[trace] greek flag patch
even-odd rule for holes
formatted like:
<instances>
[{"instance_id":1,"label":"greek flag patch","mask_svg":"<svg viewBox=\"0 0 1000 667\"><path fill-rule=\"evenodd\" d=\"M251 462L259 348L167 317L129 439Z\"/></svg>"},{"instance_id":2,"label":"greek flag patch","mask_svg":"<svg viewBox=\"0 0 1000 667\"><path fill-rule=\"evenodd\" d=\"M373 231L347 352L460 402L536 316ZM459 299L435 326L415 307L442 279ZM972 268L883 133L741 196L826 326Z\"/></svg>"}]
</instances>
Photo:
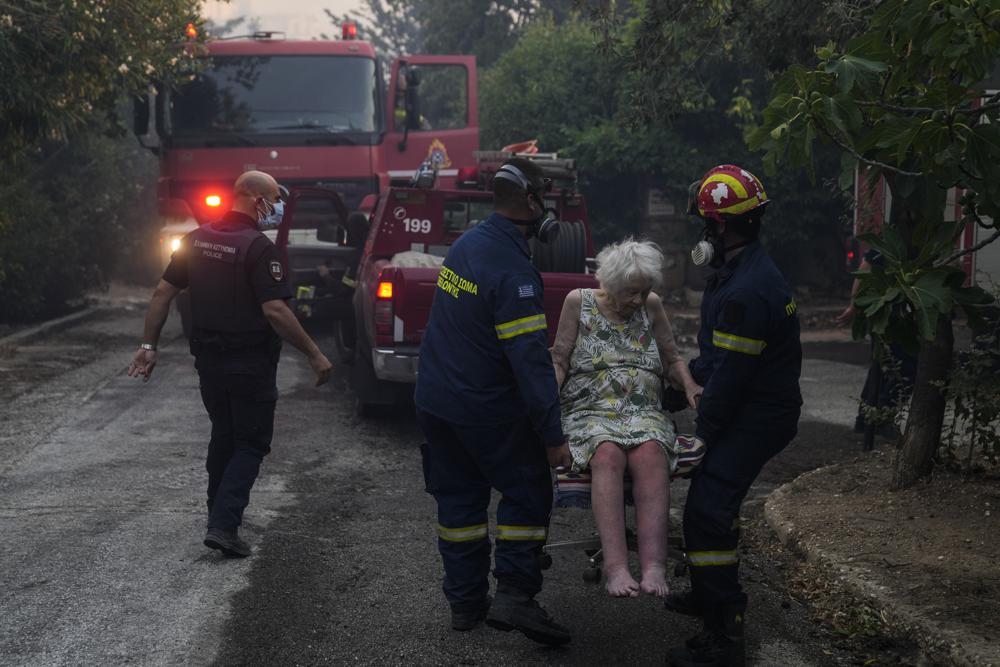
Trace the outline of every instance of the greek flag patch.
<instances>
[{"instance_id":1,"label":"greek flag patch","mask_svg":"<svg viewBox=\"0 0 1000 667\"><path fill-rule=\"evenodd\" d=\"M535 296L534 287L532 284L526 284L518 287L518 298L525 299L532 298Z\"/></svg>"}]
</instances>

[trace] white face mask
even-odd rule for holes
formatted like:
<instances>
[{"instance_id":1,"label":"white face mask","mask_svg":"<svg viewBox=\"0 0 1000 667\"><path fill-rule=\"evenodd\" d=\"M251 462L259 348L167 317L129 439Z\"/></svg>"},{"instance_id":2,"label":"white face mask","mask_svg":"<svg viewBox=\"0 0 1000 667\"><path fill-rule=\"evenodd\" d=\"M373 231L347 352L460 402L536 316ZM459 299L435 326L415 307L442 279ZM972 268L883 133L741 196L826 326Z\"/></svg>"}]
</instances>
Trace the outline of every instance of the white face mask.
<instances>
[{"instance_id":1,"label":"white face mask","mask_svg":"<svg viewBox=\"0 0 1000 667\"><path fill-rule=\"evenodd\" d=\"M261 201L265 206L263 213L258 207L258 227L262 230L276 229L281 223L283 216L284 202L280 201L273 203L265 199Z\"/></svg>"}]
</instances>

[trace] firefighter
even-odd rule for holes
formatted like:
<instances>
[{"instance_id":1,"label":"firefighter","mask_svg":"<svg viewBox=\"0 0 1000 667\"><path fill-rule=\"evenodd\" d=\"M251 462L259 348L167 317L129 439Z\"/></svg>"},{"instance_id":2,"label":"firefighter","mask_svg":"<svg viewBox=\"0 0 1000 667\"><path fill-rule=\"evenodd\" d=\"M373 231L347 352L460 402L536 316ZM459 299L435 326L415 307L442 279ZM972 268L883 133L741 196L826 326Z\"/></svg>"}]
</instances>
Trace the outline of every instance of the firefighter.
<instances>
[{"instance_id":1,"label":"firefighter","mask_svg":"<svg viewBox=\"0 0 1000 667\"><path fill-rule=\"evenodd\" d=\"M689 364L693 378L705 389L698 405L696 436L705 442L708 451L692 479L685 506L683 525L692 586L690 591L666 596L668 609L704 618L704 631L669 653L671 664L680 667L715 665L744 665L744 616L747 600L738 579L739 512L742 501L764 464L790 442L796 433L802 400L799 388L801 353L797 308L789 287L758 239L762 217L769 200L759 179L735 165L720 165L692 185L689 211L704 223L702 238L692 252L693 263L717 269L706 285L701 308L701 326L698 337L699 356Z\"/></svg>"},{"instance_id":2,"label":"firefighter","mask_svg":"<svg viewBox=\"0 0 1000 667\"><path fill-rule=\"evenodd\" d=\"M528 238L551 241L557 223L546 217L542 196L547 184L539 167L523 158L514 158L502 165L493 181L495 212L481 224L465 232L450 248L439 276L427 329L421 346L415 398L418 420L426 438L422 453L426 489L437 501L439 550L444 564L443 592L451 607L451 625L457 631L471 630L481 621L504 631L516 629L537 642L553 645L568 643L572 636L534 600L542 585L540 557L547 533L553 493L549 467L569 469L571 457L560 423L559 396L548 346L540 275L531 262ZM496 599L489 598L490 545L487 514L492 488L500 492L495 553Z\"/></svg>"},{"instance_id":3,"label":"firefighter","mask_svg":"<svg viewBox=\"0 0 1000 667\"><path fill-rule=\"evenodd\" d=\"M317 379L317 386L327 381L333 367L299 323L285 302L293 295L277 248L258 228L277 227L284 211L280 187L266 172L248 171L236 180L232 209L217 222L203 226L187 235L173 256L152 297L145 320L144 338L128 369L128 375L148 381L157 362L157 344L172 301L182 289L188 289L191 303L192 329L190 347L199 376L201 398L213 425L206 463L208 475L208 526L204 546L221 551L225 557L247 557L252 550L237 532L263 457L270 451L277 391L275 378L282 337L306 355Z\"/></svg>"}]
</instances>

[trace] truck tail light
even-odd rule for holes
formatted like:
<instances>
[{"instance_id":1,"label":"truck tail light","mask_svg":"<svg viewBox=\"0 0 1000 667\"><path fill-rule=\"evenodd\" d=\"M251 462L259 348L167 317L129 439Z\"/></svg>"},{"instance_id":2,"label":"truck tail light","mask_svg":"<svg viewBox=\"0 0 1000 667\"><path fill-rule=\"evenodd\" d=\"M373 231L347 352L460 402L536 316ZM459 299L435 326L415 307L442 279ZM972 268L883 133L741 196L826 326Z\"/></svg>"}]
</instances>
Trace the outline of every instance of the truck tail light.
<instances>
[{"instance_id":1,"label":"truck tail light","mask_svg":"<svg viewBox=\"0 0 1000 667\"><path fill-rule=\"evenodd\" d=\"M207 206L213 208L219 207L222 203L222 199L220 195L216 194L210 194L205 197L204 201Z\"/></svg>"},{"instance_id":2,"label":"truck tail light","mask_svg":"<svg viewBox=\"0 0 1000 667\"><path fill-rule=\"evenodd\" d=\"M345 40L352 40L357 39L357 35L358 31L357 24L353 22L344 22L342 25L342 38Z\"/></svg>"},{"instance_id":3,"label":"truck tail light","mask_svg":"<svg viewBox=\"0 0 1000 667\"><path fill-rule=\"evenodd\" d=\"M376 292L376 300L374 306L375 337L391 337L393 333L394 314L393 309L393 287L392 276L385 269L380 276Z\"/></svg>"}]
</instances>

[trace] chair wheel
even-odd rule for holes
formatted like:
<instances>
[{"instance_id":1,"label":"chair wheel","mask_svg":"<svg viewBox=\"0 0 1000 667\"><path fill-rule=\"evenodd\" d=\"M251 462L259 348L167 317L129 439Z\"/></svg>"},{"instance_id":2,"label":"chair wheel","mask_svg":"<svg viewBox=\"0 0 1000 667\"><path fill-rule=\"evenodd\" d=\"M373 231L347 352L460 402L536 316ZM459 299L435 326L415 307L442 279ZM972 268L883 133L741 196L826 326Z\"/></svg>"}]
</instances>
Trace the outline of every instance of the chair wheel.
<instances>
[{"instance_id":1,"label":"chair wheel","mask_svg":"<svg viewBox=\"0 0 1000 667\"><path fill-rule=\"evenodd\" d=\"M541 553L538 557L538 561L540 569L545 570L550 569L553 563L553 559L551 555L547 553Z\"/></svg>"},{"instance_id":2,"label":"chair wheel","mask_svg":"<svg viewBox=\"0 0 1000 667\"><path fill-rule=\"evenodd\" d=\"M588 568L583 571L582 577L585 582L595 584L600 582L602 575L601 569L596 568Z\"/></svg>"},{"instance_id":3,"label":"chair wheel","mask_svg":"<svg viewBox=\"0 0 1000 667\"><path fill-rule=\"evenodd\" d=\"M686 576L688 567L686 563L682 562L678 562L674 567L673 573L675 578L680 578Z\"/></svg>"}]
</instances>

